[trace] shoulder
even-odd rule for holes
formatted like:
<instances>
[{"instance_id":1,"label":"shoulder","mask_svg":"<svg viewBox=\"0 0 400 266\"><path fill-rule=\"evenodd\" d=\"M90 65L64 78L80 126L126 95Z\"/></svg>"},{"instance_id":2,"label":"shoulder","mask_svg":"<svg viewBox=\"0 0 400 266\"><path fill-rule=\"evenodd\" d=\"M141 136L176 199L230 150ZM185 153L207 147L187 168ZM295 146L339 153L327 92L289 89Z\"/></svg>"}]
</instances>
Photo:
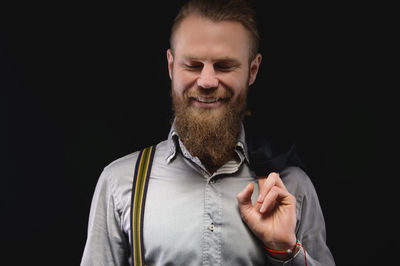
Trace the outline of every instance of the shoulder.
<instances>
[{"instance_id":1,"label":"shoulder","mask_svg":"<svg viewBox=\"0 0 400 266\"><path fill-rule=\"evenodd\" d=\"M318 197L317 193L312 182L307 174L301 168L297 167L288 167L281 172L281 176L282 180L290 193L296 198L296 211L298 219L298 224L300 220L309 219L304 216L312 217L316 217L322 215ZM321 216L322 222L324 218Z\"/></svg>"},{"instance_id":2,"label":"shoulder","mask_svg":"<svg viewBox=\"0 0 400 266\"><path fill-rule=\"evenodd\" d=\"M99 178L96 186L94 198L96 199L109 201L110 199L114 200L119 210L123 206L122 202L124 201L122 195L127 193L131 188L132 178L134 173L135 163L139 153L139 150L130 154L124 156L108 164L103 170Z\"/></svg>"},{"instance_id":3,"label":"shoulder","mask_svg":"<svg viewBox=\"0 0 400 266\"><path fill-rule=\"evenodd\" d=\"M316 194L315 189L312 183L312 182L306 172L304 171L299 167L293 166L292 166L285 168L280 174L283 182L287 188L289 192L296 196L297 198L303 196Z\"/></svg>"},{"instance_id":4,"label":"shoulder","mask_svg":"<svg viewBox=\"0 0 400 266\"><path fill-rule=\"evenodd\" d=\"M117 209L124 210L129 205L130 195L132 187L132 183L134 176L136 163L140 152L140 150L126 155L115 160L108 164L103 170L98 181L95 194L101 197L113 200L117 207ZM163 151L164 142L160 142L156 147L156 154Z\"/></svg>"},{"instance_id":5,"label":"shoulder","mask_svg":"<svg viewBox=\"0 0 400 266\"><path fill-rule=\"evenodd\" d=\"M123 172L129 169L135 164L138 157L140 151L136 151L131 153L117 159L113 161L104 167L103 172L105 172L109 174L113 174Z\"/></svg>"},{"instance_id":6,"label":"shoulder","mask_svg":"<svg viewBox=\"0 0 400 266\"><path fill-rule=\"evenodd\" d=\"M117 159L108 164L103 170L102 175L104 179L116 186L120 185L127 182L130 182L133 177L137 160L140 152L140 150L133 152ZM156 155L154 156L161 157L165 152L166 146L166 141L163 141L155 145L156 149Z\"/></svg>"}]
</instances>

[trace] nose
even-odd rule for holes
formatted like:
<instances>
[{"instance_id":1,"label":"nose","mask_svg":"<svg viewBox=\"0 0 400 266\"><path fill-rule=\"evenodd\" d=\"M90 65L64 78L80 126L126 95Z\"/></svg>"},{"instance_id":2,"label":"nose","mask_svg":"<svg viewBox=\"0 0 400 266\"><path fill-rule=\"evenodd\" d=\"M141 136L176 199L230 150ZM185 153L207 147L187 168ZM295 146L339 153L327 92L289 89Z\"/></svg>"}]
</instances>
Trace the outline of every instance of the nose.
<instances>
[{"instance_id":1,"label":"nose","mask_svg":"<svg viewBox=\"0 0 400 266\"><path fill-rule=\"evenodd\" d=\"M219 83L215 73L214 66L212 65L204 65L199 77L197 80L197 85L200 87L207 89L213 88L217 88Z\"/></svg>"}]
</instances>

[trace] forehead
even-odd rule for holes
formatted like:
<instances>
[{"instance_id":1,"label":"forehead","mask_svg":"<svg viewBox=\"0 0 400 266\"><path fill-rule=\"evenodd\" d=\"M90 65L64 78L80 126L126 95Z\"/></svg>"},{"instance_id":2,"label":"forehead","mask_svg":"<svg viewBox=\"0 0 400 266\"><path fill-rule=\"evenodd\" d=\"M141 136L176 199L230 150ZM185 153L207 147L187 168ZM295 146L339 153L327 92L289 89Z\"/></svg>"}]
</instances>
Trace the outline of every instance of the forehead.
<instances>
[{"instance_id":1,"label":"forehead","mask_svg":"<svg viewBox=\"0 0 400 266\"><path fill-rule=\"evenodd\" d=\"M250 35L246 28L241 23L234 21L213 21L197 14L192 14L182 20L173 37L173 47L175 55L178 56L189 55L193 57L209 59L222 58L236 58L239 60L247 60L249 56L250 46Z\"/></svg>"}]
</instances>

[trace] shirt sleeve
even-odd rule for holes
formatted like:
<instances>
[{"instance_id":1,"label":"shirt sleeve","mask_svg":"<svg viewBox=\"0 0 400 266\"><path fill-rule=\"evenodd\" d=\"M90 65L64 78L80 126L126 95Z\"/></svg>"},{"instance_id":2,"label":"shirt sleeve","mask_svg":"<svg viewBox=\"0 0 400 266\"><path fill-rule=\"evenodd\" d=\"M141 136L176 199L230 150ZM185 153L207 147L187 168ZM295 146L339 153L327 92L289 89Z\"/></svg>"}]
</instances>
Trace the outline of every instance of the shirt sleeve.
<instances>
[{"instance_id":1,"label":"shirt sleeve","mask_svg":"<svg viewBox=\"0 0 400 266\"><path fill-rule=\"evenodd\" d=\"M121 226L121 210L118 205L118 202L115 198L114 187L113 187L111 170L105 168L101 174L95 190L91 205L89 217L87 239L81 263L82 266L117 265L129 265L129 241Z\"/></svg>"},{"instance_id":2,"label":"shirt sleeve","mask_svg":"<svg viewBox=\"0 0 400 266\"><path fill-rule=\"evenodd\" d=\"M291 167L288 171L290 172L288 180L285 180L289 192L296 196L297 213L296 236L302 246L299 251L290 260L284 261L277 260L268 255L271 264L275 266L280 265L300 265L317 266L321 265L326 266L334 266L335 264L333 257L326 243L326 234L325 223L321 207L315 189L308 176L299 168L295 167ZM282 173L284 176L286 173Z\"/></svg>"}]
</instances>

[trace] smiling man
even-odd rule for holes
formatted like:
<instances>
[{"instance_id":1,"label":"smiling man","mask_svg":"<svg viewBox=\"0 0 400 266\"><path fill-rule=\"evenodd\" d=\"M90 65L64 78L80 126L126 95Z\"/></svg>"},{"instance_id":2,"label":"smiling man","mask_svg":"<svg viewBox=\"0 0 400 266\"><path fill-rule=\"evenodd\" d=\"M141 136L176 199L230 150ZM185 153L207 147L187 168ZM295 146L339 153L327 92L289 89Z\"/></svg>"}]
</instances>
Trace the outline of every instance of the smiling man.
<instances>
[{"instance_id":1,"label":"smiling man","mask_svg":"<svg viewBox=\"0 0 400 266\"><path fill-rule=\"evenodd\" d=\"M172 84L171 93L175 117L168 139L158 144L155 151L144 209L142 252L146 265L335 265L332 256L325 242L325 226L322 213L314 187L305 173L298 167L286 167L279 173L271 173L266 177L257 177L251 167L242 121L245 113L248 87L254 83L261 63L261 55L257 52L259 39L253 12L243 0L192 0L184 5L175 19L170 38L171 47L167 51L168 68ZM135 152L112 163L105 168L100 178L93 198L89 220L88 236L81 265L134 265L132 253L129 248L133 240L130 231L132 184L139 152Z\"/></svg>"}]
</instances>

